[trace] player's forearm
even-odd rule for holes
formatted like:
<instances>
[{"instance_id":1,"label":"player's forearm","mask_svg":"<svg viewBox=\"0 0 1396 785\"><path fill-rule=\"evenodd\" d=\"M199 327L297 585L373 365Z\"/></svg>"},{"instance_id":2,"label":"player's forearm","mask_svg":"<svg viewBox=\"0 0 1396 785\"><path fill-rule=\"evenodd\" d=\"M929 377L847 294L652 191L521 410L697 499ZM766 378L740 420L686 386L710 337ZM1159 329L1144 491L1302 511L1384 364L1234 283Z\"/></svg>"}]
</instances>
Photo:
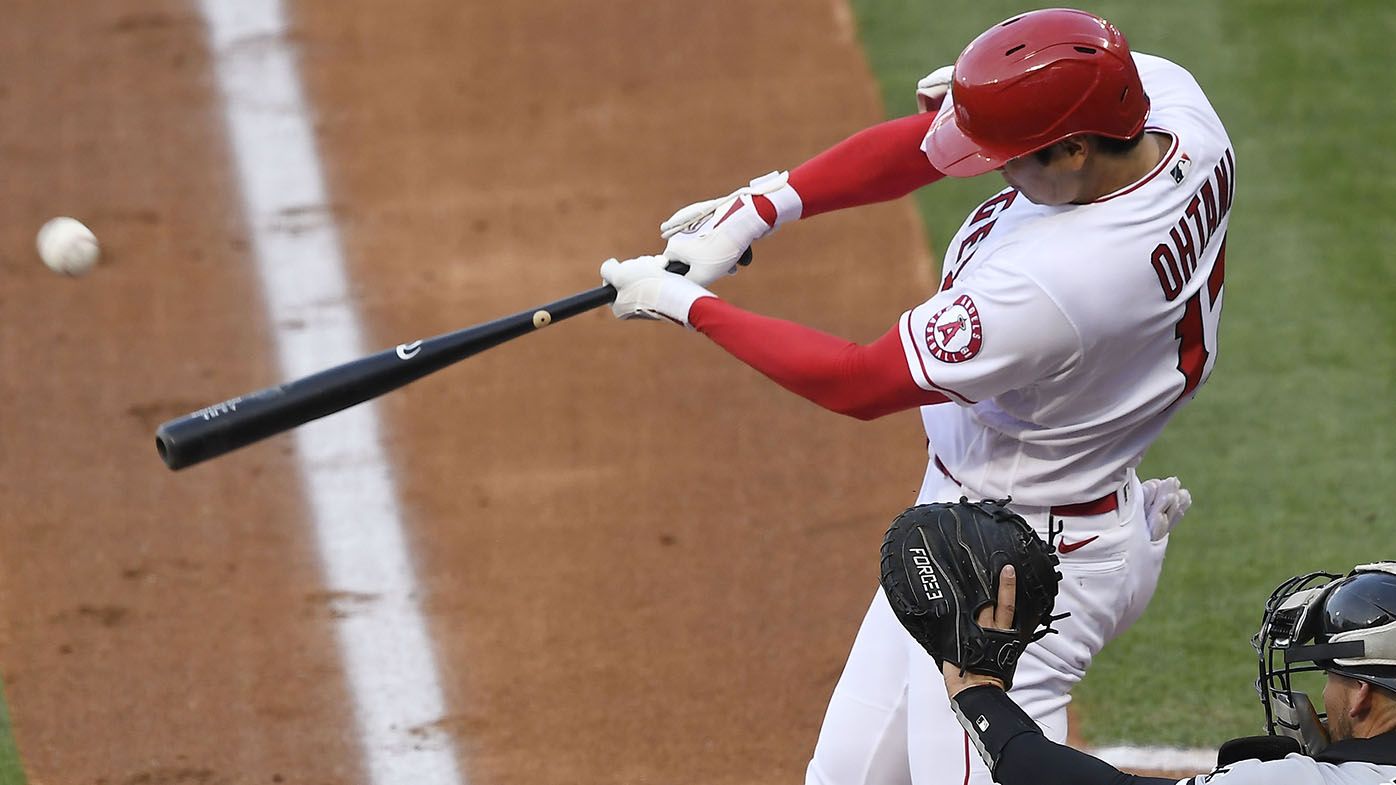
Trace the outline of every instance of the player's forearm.
<instances>
[{"instance_id":1,"label":"player's forearm","mask_svg":"<svg viewBox=\"0 0 1396 785\"><path fill-rule=\"evenodd\" d=\"M748 312L714 297L696 300L689 313L690 324L733 355L783 387L831 411L866 420L918 406L947 401L943 396L920 389L912 380L895 328L876 342L862 346L801 325Z\"/></svg>"},{"instance_id":2,"label":"player's forearm","mask_svg":"<svg viewBox=\"0 0 1396 785\"><path fill-rule=\"evenodd\" d=\"M805 218L825 212L895 199L942 178L942 174L933 168L919 147L935 116L932 112L887 121L858 132L790 171L789 184L799 194L802 204L801 217ZM763 196L755 199L758 210L769 223L774 223L775 209Z\"/></svg>"},{"instance_id":3,"label":"player's forearm","mask_svg":"<svg viewBox=\"0 0 1396 785\"><path fill-rule=\"evenodd\" d=\"M1083 752L1049 741L1023 710L1002 690L992 686L979 686L960 691L952 700L956 715L990 768L995 782L1001 785L1175 785L1176 780L1126 774L1105 762Z\"/></svg>"}]
</instances>

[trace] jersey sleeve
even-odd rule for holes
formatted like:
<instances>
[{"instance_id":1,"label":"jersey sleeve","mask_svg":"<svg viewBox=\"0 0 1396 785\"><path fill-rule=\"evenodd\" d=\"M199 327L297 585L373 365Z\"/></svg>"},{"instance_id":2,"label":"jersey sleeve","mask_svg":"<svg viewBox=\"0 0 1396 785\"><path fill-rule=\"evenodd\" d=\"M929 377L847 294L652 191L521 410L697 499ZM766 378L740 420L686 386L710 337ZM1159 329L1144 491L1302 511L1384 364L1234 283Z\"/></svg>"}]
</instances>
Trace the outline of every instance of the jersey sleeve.
<instances>
[{"instance_id":1,"label":"jersey sleeve","mask_svg":"<svg viewBox=\"0 0 1396 785\"><path fill-rule=\"evenodd\" d=\"M941 392L957 402L966 405L1033 384L1069 368L1081 356L1081 342L1077 330L1053 300L1030 277L995 268L977 270L972 282L955 284L900 316L899 331L911 377L924 390Z\"/></svg>"}]
</instances>

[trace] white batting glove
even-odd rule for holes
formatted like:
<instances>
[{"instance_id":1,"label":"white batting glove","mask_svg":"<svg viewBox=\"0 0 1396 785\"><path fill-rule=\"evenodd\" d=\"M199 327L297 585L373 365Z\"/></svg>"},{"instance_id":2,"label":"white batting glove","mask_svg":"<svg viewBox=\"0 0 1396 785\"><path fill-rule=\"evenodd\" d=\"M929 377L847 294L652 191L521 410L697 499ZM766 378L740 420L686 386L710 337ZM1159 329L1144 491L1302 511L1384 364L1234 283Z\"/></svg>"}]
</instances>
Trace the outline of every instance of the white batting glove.
<instances>
[{"instance_id":1,"label":"white batting glove","mask_svg":"<svg viewBox=\"0 0 1396 785\"><path fill-rule=\"evenodd\" d=\"M600 267L600 274L604 281L617 289L617 298L611 307L618 319L665 319L689 327L688 317L692 304L701 298L716 296L693 281L665 269L668 260L661 256L641 256L621 262L614 258L606 260Z\"/></svg>"},{"instance_id":2,"label":"white batting glove","mask_svg":"<svg viewBox=\"0 0 1396 785\"><path fill-rule=\"evenodd\" d=\"M1190 508L1192 501L1190 492L1182 487L1178 478L1170 476L1162 479L1150 479L1142 482L1144 510L1151 541L1157 542L1166 537Z\"/></svg>"},{"instance_id":3,"label":"white batting glove","mask_svg":"<svg viewBox=\"0 0 1396 785\"><path fill-rule=\"evenodd\" d=\"M938 110L950 89L953 76L953 65L946 65L932 72L918 81L916 95L919 112L923 113Z\"/></svg>"},{"instance_id":4,"label":"white batting glove","mask_svg":"<svg viewBox=\"0 0 1396 785\"><path fill-rule=\"evenodd\" d=\"M788 172L771 172L725 196L694 203L682 208L660 225L662 239L669 241L662 256L669 260L686 262L690 267L685 277L705 286L737 271L738 260L755 241L765 236L787 220L798 219L803 205L799 196L788 184ZM769 225L758 213L752 200L755 195L765 195L777 209L776 226Z\"/></svg>"}]
</instances>

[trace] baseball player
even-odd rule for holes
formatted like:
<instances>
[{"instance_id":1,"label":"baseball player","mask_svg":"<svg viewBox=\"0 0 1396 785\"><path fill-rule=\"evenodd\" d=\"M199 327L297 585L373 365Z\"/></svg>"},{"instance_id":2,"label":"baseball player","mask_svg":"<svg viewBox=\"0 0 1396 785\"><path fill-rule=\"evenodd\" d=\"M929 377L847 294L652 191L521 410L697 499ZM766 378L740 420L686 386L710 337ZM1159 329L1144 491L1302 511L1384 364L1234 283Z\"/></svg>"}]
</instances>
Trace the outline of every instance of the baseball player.
<instances>
[{"instance_id":1,"label":"baseball player","mask_svg":"<svg viewBox=\"0 0 1396 785\"><path fill-rule=\"evenodd\" d=\"M1188 71L1162 58L1131 53L1124 37L1111 23L1085 12L1053 8L1011 18L975 38L951 67L935 71L917 86L923 112L867 128L791 171L760 177L731 194L685 207L662 225L665 254L603 263L600 275L619 291L613 309L618 318L663 318L695 329L779 384L831 410L865 419L920 406L930 454L918 501L1005 497L1062 555L1062 633L1028 647L1012 694L1053 740L1065 739L1067 695L1098 651L1139 616L1157 584L1169 526L1186 501L1175 480L1152 485L1153 528L1134 468L1170 418L1195 395L1214 367L1223 294L1225 238L1235 191L1235 158L1221 121ZM904 313L881 338L864 346L740 309L704 288L737 269L736 260L753 242L784 223L838 209L899 197L944 176L967 177L998 170L1008 185L972 210L944 252L941 290ZM990 782L988 771L969 748L928 657L904 632L877 591L831 699L806 778L811 785L904 782L932 785ZM690 265L685 277L664 271L670 259Z\"/></svg>"},{"instance_id":2,"label":"baseball player","mask_svg":"<svg viewBox=\"0 0 1396 785\"><path fill-rule=\"evenodd\" d=\"M1387 561L1358 566L1345 577L1322 572L1298 576L1282 583L1267 600L1261 628L1252 641L1260 658L1259 692L1267 715L1266 736L1237 739L1222 746L1214 772L1176 781L1178 785L1388 785L1396 780L1396 562ZM1173 779L1127 775L1082 752L1051 742L1003 690L1003 680L943 661L941 674L964 730L1001 785L1173 785ZM1006 567L998 581L998 603L981 611L978 622L983 629L1014 631L1016 580L1014 567ZM1317 670L1327 675L1322 698L1326 714L1317 713L1308 695L1293 688L1293 676Z\"/></svg>"}]
</instances>

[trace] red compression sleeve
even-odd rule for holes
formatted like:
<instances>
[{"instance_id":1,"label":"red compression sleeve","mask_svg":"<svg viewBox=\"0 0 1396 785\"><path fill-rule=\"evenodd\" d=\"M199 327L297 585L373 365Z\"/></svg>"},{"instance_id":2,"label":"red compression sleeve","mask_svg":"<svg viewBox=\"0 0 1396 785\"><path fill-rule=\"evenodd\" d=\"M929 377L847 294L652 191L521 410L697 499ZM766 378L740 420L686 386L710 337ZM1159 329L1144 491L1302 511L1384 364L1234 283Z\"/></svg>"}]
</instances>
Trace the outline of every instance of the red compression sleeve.
<instances>
[{"instance_id":1,"label":"red compression sleeve","mask_svg":"<svg viewBox=\"0 0 1396 785\"><path fill-rule=\"evenodd\" d=\"M933 168L919 146L937 114L930 112L887 121L858 132L790 171L789 184L800 196L803 205L801 217L806 218L825 212L895 199L940 179L945 175ZM775 217L774 206L764 197L756 197L754 201L761 216L773 225Z\"/></svg>"},{"instance_id":2,"label":"red compression sleeve","mask_svg":"<svg viewBox=\"0 0 1396 785\"><path fill-rule=\"evenodd\" d=\"M730 353L783 387L831 411L866 420L923 405L947 402L945 395L920 389L911 378L896 326L870 345L855 344L801 325L748 312L719 299L706 296L693 303L688 320L698 330Z\"/></svg>"}]
</instances>

